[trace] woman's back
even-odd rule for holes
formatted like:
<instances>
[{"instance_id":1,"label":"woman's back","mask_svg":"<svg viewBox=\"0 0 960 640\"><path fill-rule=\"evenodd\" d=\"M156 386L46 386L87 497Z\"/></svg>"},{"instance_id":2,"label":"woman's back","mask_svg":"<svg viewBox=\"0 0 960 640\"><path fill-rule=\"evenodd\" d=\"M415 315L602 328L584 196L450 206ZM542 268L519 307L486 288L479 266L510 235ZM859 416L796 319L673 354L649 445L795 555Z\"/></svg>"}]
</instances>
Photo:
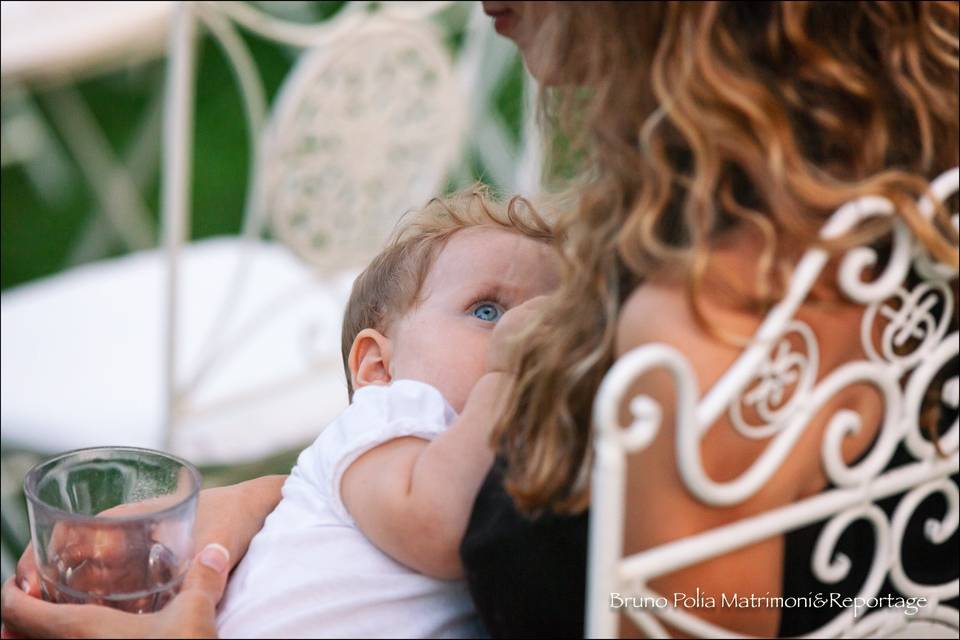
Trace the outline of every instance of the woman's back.
<instances>
[{"instance_id":1,"label":"woman's back","mask_svg":"<svg viewBox=\"0 0 960 640\"><path fill-rule=\"evenodd\" d=\"M557 635L570 637L582 634L588 514L562 515L550 512L533 519L520 515L503 487L503 460L489 475L477 499L462 550L468 581L480 612L495 636ZM827 423L842 410L860 415L861 429L843 442L842 456L847 466L855 466L872 447L888 400L873 385L854 382L833 395L811 418L778 471L771 476L755 496L727 509L699 503L685 488L677 468L676 434L670 423L672 396L669 379L650 376L631 391L651 394L660 402L665 419L657 439L628 468L626 543L624 555L793 503L829 488L821 454ZM659 594L754 594L766 596L856 595L870 566L874 534L867 526L852 527L839 549L855 560L851 574L836 585L826 585L809 572L814 543L823 532L823 523L816 523L711 562L699 564L651 584ZM763 316L731 312L720 298L704 308L717 336L704 330L691 314L681 289L664 276L636 289L622 308L617 354L651 342L672 344L690 360L704 395L743 353L742 346L733 344L733 336L752 336ZM782 368L754 379L767 385L767 391L751 398L754 406L766 402L773 411L809 398L811 390L796 382L813 367L812 383L819 383L840 369L868 359L862 338L866 307L836 294L837 269L829 268L814 289L816 298L799 307L793 319L809 329L808 334L794 332L790 353L778 353ZM718 607L701 609L699 615L721 626L762 635L792 635L811 631L840 613L836 607L816 608L810 606L781 611L776 607L741 609ZM753 440L735 430L726 411L707 433L701 449L704 469L711 480L725 483L741 476L771 443L772 436ZM710 270L725 277L714 291L729 291L732 283L749 281L755 243L742 237L716 250ZM921 551L912 558L914 566L941 581L955 575L956 557L941 547L934 550L915 526L906 536L906 546ZM926 505L919 515L937 515L935 506ZM902 450L887 468L905 463ZM746 422L758 417L742 410L737 415ZM739 401L760 385L748 384ZM878 323L869 337L874 340L881 331ZM897 501L888 500L884 506L889 513ZM889 584L881 593L896 594ZM815 343L803 342L807 334Z\"/></svg>"},{"instance_id":2,"label":"woman's back","mask_svg":"<svg viewBox=\"0 0 960 640\"><path fill-rule=\"evenodd\" d=\"M794 503L821 491L827 484L820 453L827 423L839 410L854 411L862 418L862 429L843 443L843 459L849 464L860 456L876 435L882 409L877 392L865 383L840 390L817 409L778 466L754 492L728 507L708 504L691 493L679 470L676 416L677 395L672 379L662 371L639 377L629 395L649 395L659 403L662 416L657 436L642 453L627 462L624 556ZM780 419L805 396L809 403L811 387L804 388L804 379L817 383L844 365L864 358L859 339L863 308L828 293L831 301L808 301L797 310L791 327L770 351L769 363L748 380L711 425L697 425L703 434L698 451L705 478L718 485L741 479L770 447L779 431L774 415ZM683 290L664 277L634 291L621 311L616 350L617 358L634 348L653 343L668 344L687 357L703 399L743 355L744 349L737 339L750 340L765 317L758 313L731 310L722 293L735 295L739 283L748 283L758 258L749 239L739 238L729 244L739 250L717 249L707 273L722 274L722 283L706 277L701 309L710 325L707 331L693 314ZM784 539L775 537L652 581L651 588L673 600L670 594L714 594L715 601L735 593L780 596L787 578L783 573ZM698 615L722 627L758 635L775 635L780 627L780 610L775 607L759 607L748 611L727 607L710 607L707 600ZM747 572L744 567L765 568Z\"/></svg>"}]
</instances>

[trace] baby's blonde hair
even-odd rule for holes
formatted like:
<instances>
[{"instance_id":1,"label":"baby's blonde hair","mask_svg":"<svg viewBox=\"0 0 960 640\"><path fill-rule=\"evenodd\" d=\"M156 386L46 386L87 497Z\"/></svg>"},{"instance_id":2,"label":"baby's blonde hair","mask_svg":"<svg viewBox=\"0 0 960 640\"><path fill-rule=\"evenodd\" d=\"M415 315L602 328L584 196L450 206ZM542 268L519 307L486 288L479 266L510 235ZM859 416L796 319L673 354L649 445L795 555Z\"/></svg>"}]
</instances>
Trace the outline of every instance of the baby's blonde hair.
<instances>
[{"instance_id":1,"label":"baby's blonde hair","mask_svg":"<svg viewBox=\"0 0 960 640\"><path fill-rule=\"evenodd\" d=\"M550 243L554 240L551 228L526 198L515 196L505 203L495 198L484 185L476 185L468 189L440 198L432 198L423 209L410 212L405 215L381 252L355 280L345 312L342 328L342 352L349 399L354 395L348 358L354 341L360 331L369 328L385 333L393 322L419 304L423 283L439 252L454 233L467 228L485 226L508 230L541 242Z\"/></svg>"}]
</instances>

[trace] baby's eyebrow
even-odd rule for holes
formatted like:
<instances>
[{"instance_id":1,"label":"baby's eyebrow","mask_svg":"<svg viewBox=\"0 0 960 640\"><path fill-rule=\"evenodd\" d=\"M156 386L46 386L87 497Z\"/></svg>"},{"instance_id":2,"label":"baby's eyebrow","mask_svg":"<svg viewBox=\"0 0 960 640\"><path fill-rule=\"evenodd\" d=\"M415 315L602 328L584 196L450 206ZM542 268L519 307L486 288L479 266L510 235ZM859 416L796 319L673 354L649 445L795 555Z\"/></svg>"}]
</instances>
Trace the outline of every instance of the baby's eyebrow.
<instances>
[{"instance_id":1,"label":"baby's eyebrow","mask_svg":"<svg viewBox=\"0 0 960 640\"><path fill-rule=\"evenodd\" d=\"M491 280L485 280L477 283L470 288L480 295L488 295L509 302L515 302L521 300L525 294L522 286L510 284L501 281Z\"/></svg>"}]
</instances>

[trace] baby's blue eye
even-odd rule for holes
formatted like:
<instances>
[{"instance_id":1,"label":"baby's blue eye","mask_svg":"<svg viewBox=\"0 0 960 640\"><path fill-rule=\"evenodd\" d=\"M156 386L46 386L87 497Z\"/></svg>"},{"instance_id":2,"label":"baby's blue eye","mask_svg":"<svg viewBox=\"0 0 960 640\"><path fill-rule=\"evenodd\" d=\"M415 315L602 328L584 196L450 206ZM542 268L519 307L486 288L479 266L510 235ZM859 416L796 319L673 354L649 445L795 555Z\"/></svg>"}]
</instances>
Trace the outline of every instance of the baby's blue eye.
<instances>
[{"instance_id":1,"label":"baby's blue eye","mask_svg":"<svg viewBox=\"0 0 960 640\"><path fill-rule=\"evenodd\" d=\"M473 316L481 320L489 322L496 322L503 314L503 310L497 305L493 303L481 303L472 308L471 312Z\"/></svg>"}]
</instances>

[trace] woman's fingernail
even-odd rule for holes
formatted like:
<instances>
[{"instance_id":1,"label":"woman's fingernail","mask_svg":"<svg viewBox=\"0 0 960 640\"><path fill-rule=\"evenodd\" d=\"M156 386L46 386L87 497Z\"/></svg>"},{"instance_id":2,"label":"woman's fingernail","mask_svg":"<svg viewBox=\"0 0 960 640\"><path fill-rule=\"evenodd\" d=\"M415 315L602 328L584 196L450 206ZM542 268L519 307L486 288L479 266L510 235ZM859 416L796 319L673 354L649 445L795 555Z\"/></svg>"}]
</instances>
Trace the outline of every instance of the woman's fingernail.
<instances>
[{"instance_id":1,"label":"woman's fingernail","mask_svg":"<svg viewBox=\"0 0 960 640\"><path fill-rule=\"evenodd\" d=\"M199 557L201 563L213 569L219 573L225 572L228 566L230 555L228 550L223 546L217 543L211 543L202 550Z\"/></svg>"},{"instance_id":2,"label":"woman's fingernail","mask_svg":"<svg viewBox=\"0 0 960 640\"><path fill-rule=\"evenodd\" d=\"M30 589L30 585L28 581L24 578L20 583L20 589L25 593L29 593Z\"/></svg>"}]
</instances>

